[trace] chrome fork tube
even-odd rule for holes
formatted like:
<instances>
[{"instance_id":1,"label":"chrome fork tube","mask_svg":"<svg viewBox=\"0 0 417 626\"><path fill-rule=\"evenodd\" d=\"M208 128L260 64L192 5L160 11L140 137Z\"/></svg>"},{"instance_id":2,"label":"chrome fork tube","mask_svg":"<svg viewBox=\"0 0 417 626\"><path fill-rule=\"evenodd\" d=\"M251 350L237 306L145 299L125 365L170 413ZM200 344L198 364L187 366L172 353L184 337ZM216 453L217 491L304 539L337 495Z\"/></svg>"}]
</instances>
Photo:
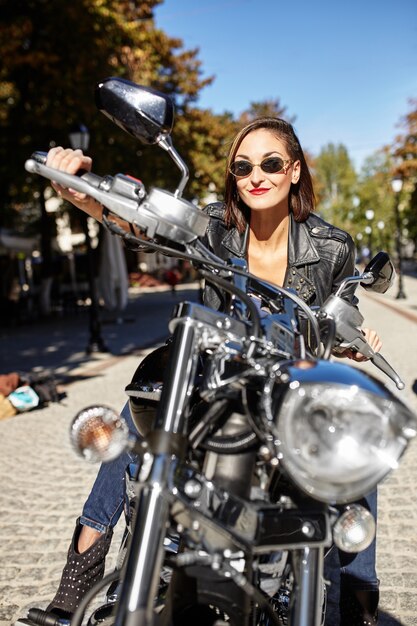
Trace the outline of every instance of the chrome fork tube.
<instances>
[{"instance_id":1,"label":"chrome fork tube","mask_svg":"<svg viewBox=\"0 0 417 626\"><path fill-rule=\"evenodd\" d=\"M139 491L138 507L134 522L134 529L128 551L126 566L123 573L123 582L118 603L115 622L115 626L151 626L153 622L153 604L159 581L159 573L163 555L163 544L168 516L168 503L162 496L163 487L166 482L170 467L169 459L164 455L159 455L154 459L150 477L146 483Z\"/></svg>"},{"instance_id":2,"label":"chrome fork tube","mask_svg":"<svg viewBox=\"0 0 417 626\"><path fill-rule=\"evenodd\" d=\"M156 419L155 429L176 434L185 434L187 422L184 410L189 399L188 394L196 373L199 354L197 344L197 331L193 322L189 320L182 320L177 325L174 332L174 340L171 346L167 367L167 373L165 377L163 390L159 404Z\"/></svg>"},{"instance_id":3,"label":"chrome fork tube","mask_svg":"<svg viewBox=\"0 0 417 626\"><path fill-rule=\"evenodd\" d=\"M292 608L291 618L291 626L319 626L322 622L323 596L323 561L324 555L323 548L306 548L297 551L293 556L294 562L294 573L296 585L295 604Z\"/></svg>"},{"instance_id":4,"label":"chrome fork tube","mask_svg":"<svg viewBox=\"0 0 417 626\"><path fill-rule=\"evenodd\" d=\"M149 476L145 483L139 485L138 504L126 565L123 574L123 583L116 611L115 626L152 626L154 619L153 606L158 587L160 570L164 553L163 545L169 514L169 504L164 493L169 483L169 478L181 455L181 436L186 432L188 392L195 376L198 357L195 326L186 320L177 324L171 349L161 398L156 420L156 429L151 433L150 444L154 457Z\"/></svg>"}]
</instances>

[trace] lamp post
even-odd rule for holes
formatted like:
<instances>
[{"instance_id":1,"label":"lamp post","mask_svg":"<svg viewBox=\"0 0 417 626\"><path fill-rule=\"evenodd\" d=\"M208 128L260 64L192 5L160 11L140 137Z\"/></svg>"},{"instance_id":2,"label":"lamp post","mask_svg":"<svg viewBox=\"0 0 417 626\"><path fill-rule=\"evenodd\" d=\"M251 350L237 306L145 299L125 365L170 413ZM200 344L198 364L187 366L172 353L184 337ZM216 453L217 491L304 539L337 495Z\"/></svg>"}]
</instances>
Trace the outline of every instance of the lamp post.
<instances>
[{"instance_id":1,"label":"lamp post","mask_svg":"<svg viewBox=\"0 0 417 626\"><path fill-rule=\"evenodd\" d=\"M399 209L399 200L401 191L403 186L403 182L402 178L397 176L393 178L391 183L392 189L395 195L395 200L394 207L396 227L396 236L395 240L396 244L397 260L398 284L398 292L395 299L405 299L406 297L403 287L402 268L402 226L401 217Z\"/></svg>"},{"instance_id":2,"label":"lamp post","mask_svg":"<svg viewBox=\"0 0 417 626\"><path fill-rule=\"evenodd\" d=\"M374 211L371 209L367 209L365 212L365 216L369 223L369 225L365 227L365 232L368 236L368 241L369 257L371 260L372 256L372 232L373 234L372 227L372 221L374 217Z\"/></svg>"},{"instance_id":3,"label":"lamp post","mask_svg":"<svg viewBox=\"0 0 417 626\"><path fill-rule=\"evenodd\" d=\"M88 354L99 352L109 352L101 336L101 328L97 292L94 273L94 263L92 246L88 226L88 218L87 214L83 213L83 228L86 240L87 256L87 275L88 279L90 296L89 317L89 339L86 350ZM90 136L87 127L82 124L73 128L69 133L69 140L70 144L73 149L80 149L84 151L88 150Z\"/></svg>"},{"instance_id":4,"label":"lamp post","mask_svg":"<svg viewBox=\"0 0 417 626\"><path fill-rule=\"evenodd\" d=\"M385 227L385 223L383 220L379 220L376 224L380 234L379 235L380 244L382 248L386 250L386 252L388 252L388 248L384 232Z\"/></svg>"},{"instance_id":5,"label":"lamp post","mask_svg":"<svg viewBox=\"0 0 417 626\"><path fill-rule=\"evenodd\" d=\"M74 126L69 133L69 138L70 144L73 149L80 149L84 151L88 150L90 138L89 130L85 125L81 124L80 125Z\"/></svg>"}]
</instances>

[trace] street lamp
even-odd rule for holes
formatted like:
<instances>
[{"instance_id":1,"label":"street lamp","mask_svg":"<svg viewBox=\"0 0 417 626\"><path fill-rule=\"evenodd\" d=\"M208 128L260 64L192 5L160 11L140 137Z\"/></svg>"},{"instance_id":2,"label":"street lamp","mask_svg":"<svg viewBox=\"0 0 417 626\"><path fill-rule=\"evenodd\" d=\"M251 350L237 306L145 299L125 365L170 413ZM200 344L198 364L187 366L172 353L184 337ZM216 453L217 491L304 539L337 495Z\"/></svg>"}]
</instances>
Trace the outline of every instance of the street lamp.
<instances>
[{"instance_id":1,"label":"street lamp","mask_svg":"<svg viewBox=\"0 0 417 626\"><path fill-rule=\"evenodd\" d=\"M401 217L399 209L399 201L400 195L403 185L403 181L401 177L397 176L392 179L391 183L392 189L395 195L395 200L394 207L396 227L396 239L395 237L396 244L397 260L398 282L398 292L395 299L405 299L406 297L403 287L402 268L402 228Z\"/></svg>"},{"instance_id":2,"label":"street lamp","mask_svg":"<svg viewBox=\"0 0 417 626\"><path fill-rule=\"evenodd\" d=\"M365 227L365 232L368 236L368 241L369 257L371 260L372 256L372 221L374 217L374 211L371 209L367 209L365 212L365 216L369 223L369 225Z\"/></svg>"},{"instance_id":3,"label":"street lamp","mask_svg":"<svg viewBox=\"0 0 417 626\"><path fill-rule=\"evenodd\" d=\"M90 296L89 317L89 333L90 331L89 341L86 350L87 354L102 352L109 352L101 336L101 328L97 292L94 273L94 263L92 246L88 226L88 216L84 212L83 217L83 228L86 240L87 256L87 272ZM73 149L80 149L84 151L88 150L90 135L86 125L80 124L72 129L69 133L69 140L70 144Z\"/></svg>"},{"instance_id":4,"label":"street lamp","mask_svg":"<svg viewBox=\"0 0 417 626\"><path fill-rule=\"evenodd\" d=\"M80 125L74 126L69 133L69 138L70 144L73 149L80 149L84 151L88 150L90 138L89 130L85 125L81 124Z\"/></svg>"}]
</instances>

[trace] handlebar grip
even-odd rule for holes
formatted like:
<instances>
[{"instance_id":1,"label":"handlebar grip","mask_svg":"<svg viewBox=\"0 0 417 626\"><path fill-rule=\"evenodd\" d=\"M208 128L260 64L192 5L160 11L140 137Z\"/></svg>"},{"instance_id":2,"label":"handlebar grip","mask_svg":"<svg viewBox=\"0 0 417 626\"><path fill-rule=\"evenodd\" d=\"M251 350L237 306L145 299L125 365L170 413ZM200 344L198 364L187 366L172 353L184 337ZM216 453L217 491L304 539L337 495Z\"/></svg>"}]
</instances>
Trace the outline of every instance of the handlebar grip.
<instances>
[{"instance_id":1,"label":"handlebar grip","mask_svg":"<svg viewBox=\"0 0 417 626\"><path fill-rule=\"evenodd\" d=\"M104 178L100 176L86 170L82 169L75 174L84 180L93 187L99 189L100 185ZM48 153L43 151L35 151L31 156L32 159L41 164L44 165L46 164L47 158Z\"/></svg>"}]
</instances>

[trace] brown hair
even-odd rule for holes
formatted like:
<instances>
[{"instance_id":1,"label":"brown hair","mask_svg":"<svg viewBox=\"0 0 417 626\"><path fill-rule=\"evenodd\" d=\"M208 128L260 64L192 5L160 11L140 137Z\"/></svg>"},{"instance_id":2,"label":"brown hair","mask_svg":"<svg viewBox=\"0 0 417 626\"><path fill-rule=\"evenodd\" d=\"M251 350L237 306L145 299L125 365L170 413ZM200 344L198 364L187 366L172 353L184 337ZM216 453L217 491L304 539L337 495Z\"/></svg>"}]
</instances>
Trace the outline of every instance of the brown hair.
<instances>
[{"instance_id":1,"label":"brown hair","mask_svg":"<svg viewBox=\"0 0 417 626\"><path fill-rule=\"evenodd\" d=\"M228 227L236 226L239 232L243 232L250 218L250 210L241 200L237 191L236 178L230 173L229 169L234 160L241 143L246 136L254 130L263 129L269 130L279 139L283 141L288 151L289 156L292 161L299 160L301 165L301 169L299 181L291 186L289 197L289 207L296 221L301 222L306 220L308 216L314 209L315 199L311 175L300 143L291 124L280 118L264 117L256 119L239 131L232 144L227 158L225 182L225 222Z\"/></svg>"}]
</instances>

